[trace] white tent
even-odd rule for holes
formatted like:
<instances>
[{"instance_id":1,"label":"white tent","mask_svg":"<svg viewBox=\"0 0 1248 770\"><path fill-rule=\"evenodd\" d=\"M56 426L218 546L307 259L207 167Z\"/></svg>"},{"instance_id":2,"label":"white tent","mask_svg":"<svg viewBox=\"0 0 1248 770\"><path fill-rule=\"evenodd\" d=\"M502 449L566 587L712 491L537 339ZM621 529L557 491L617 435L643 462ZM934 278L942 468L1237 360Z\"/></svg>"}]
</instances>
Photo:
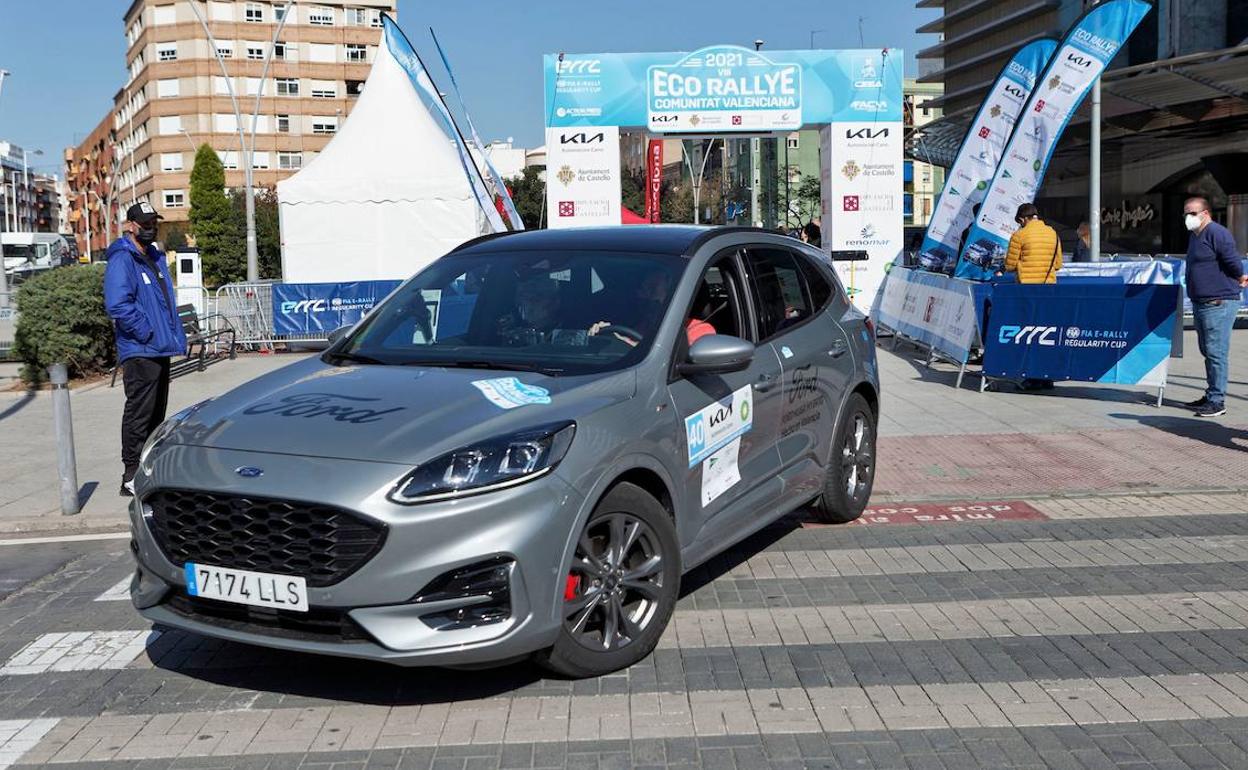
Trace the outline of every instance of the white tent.
<instances>
[{"instance_id":1,"label":"white tent","mask_svg":"<svg viewBox=\"0 0 1248 770\"><path fill-rule=\"evenodd\" d=\"M462 242L488 230L453 139L440 127L396 58L383 42L359 100L336 136L306 168L278 184L283 276L286 282L335 282L406 278Z\"/></svg>"}]
</instances>

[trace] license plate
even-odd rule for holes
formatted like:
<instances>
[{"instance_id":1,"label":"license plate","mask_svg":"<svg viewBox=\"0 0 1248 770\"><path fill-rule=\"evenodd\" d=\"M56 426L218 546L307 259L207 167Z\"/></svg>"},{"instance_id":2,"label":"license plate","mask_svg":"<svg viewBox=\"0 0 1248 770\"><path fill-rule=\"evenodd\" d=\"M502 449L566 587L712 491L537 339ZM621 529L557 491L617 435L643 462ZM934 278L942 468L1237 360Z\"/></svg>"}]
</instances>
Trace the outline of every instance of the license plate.
<instances>
[{"instance_id":1,"label":"license plate","mask_svg":"<svg viewBox=\"0 0 1248 770\"><path fill-rule=\"evenodd\" d=\"M219 567L187 562L184 567L188 594L196 597L255 606L304 612L308 611L306 584L305 578Z\"/></svg>"}]
</instances>

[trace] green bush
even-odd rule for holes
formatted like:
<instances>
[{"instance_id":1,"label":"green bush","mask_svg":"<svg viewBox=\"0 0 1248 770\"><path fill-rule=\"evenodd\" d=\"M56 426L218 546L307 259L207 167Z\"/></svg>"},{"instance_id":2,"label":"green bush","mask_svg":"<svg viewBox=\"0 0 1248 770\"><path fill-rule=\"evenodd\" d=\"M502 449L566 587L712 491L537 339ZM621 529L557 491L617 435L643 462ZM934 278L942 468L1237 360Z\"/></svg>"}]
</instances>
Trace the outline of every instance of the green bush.
<instances>
[{"instance_id":1,"label":"green bush","mask_svg":"<svg viewBox=\"0 0 1248 770\"><path fill-rule=\"evenodd\" d=\"M105 263L84 266L53 269L33 278L22 285L16 299L18 314L13 354L25 364L22 375L29 384L36 385L46 380L48 366L59 361L67 364L71 378L107 371L114 361L113 325L104 308L103 286Z\"/></svg>"}]
</instances>

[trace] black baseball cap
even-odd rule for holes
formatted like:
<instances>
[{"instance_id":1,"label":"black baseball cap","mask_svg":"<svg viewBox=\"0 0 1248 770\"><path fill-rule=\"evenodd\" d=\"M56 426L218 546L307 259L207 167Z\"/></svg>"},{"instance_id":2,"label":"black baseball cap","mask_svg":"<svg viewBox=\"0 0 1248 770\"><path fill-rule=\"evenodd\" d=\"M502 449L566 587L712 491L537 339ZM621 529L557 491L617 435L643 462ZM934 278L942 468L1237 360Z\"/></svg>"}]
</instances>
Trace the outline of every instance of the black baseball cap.
<instances>
[{"instance_id":1,"label":"black baseball cap","mask_svg":"<svg viewBox=\"0 0 1248 770\"><path fill-rule=\"evenodd\" d=\"M149 203L141 201L130 206L127 211L126 217L127 221L135 222L139 224L146 225L152 224L157 220L163 219Z\"/></svg>"}]
</instances>

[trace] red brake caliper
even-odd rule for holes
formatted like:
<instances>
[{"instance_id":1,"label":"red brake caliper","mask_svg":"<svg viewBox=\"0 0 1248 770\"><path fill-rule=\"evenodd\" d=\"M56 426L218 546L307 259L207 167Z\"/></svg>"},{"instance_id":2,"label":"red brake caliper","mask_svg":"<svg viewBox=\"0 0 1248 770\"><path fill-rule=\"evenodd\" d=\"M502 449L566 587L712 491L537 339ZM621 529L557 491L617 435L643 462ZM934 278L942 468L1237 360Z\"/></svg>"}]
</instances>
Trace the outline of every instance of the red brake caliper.
<instances>
[{"instance_id":1,"label":"red brake caliper","mask_svg":"<svg viewBox=\"0 0 1248 770\"><path fill-rule=\"evenodd\" d=\"M579 592L581 580L580 575L572 573L567 576L565 586L565 601L570 601L576 599Z\"/></svg>"}]
</instances>

